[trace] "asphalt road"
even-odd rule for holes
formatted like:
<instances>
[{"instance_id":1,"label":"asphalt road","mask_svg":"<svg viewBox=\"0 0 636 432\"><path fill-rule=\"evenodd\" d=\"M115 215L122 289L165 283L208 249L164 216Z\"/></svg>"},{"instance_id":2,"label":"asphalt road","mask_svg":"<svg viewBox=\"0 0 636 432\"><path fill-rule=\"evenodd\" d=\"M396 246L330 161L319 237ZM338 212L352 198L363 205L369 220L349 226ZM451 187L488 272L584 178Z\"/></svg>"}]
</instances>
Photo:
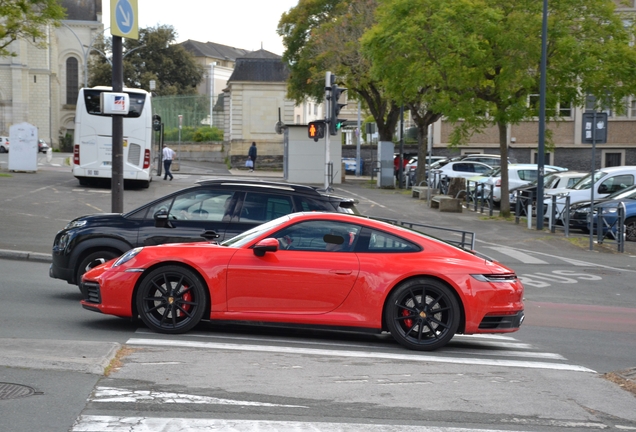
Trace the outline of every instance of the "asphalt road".
<instances>
[{"instance_id":1,"label":"asphalt road","mask_svg":"<svg viewBox=\"0 0 636 432\"><path fill-rule=\"evenodd\" d=\"M461 214L440 213L401 190L379 190L367 181L347 181L335 191L358 198L362 212L372 215L476 232L476 248L518 271L526 287L527 320L519 332L503 337L456 337L446 348L434 353L414 353L397 346L390 337L328 332L293 331L203 323L187 335L169 337L152 333L138 323L81 310L77 288L48 277L46 260L55 233L73 217L110 210L109 189L80 187L68 168L44 161L37 173L7 173L0 159L0 250L35 252L18 260L0 259L0 343L0 382L28 386L42 394L0 401L0 430L182 430L322 430L447 430L451 427L500 430L636 430L636 398L603 377L605 373L633 368L636 349L636 292L633 287L635 252L620 254L605 246L589 251L586 237L566 239L562 234L548 234L466 211ZM184 163L172 183L156 179L147 190L125 190L123 209L127 211L206 176L231 174L222 166ZM104 367L122 345L121 361L103 377Z\"/></svg>"}]
</instances>

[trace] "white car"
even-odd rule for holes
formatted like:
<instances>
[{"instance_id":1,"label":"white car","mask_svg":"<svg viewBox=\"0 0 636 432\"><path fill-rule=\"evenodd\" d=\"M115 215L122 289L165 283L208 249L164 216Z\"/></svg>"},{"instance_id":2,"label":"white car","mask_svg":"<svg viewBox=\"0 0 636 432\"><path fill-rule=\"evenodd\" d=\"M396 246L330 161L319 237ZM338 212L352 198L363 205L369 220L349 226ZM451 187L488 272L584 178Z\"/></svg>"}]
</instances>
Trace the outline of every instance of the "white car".
<instances>
[{"instance_id":1,"label":"white car","mask_svg":"<svg viewBox=\"0 0 636 432\"><path fill-rule=\"evenodd\" d=\"M538 176L538 164L508 164L508 186L509 190L522 186L527 185L537 180ZM498 168L487 178L481 182L487 194L490 192L492 185L493 197L493 202L501 202L501 168ZM559 171L565 171L565 168L548 165L544 166L545 174Z\"/></svg>"},{"instance_id":2,"label":"white car","mask_svg":"<svg viewBox=\"0 0 636 432\"><path fill-rule=\"evenodd\" d=\"M544 194L550 194L552 189L562 188L570 188L588 173L581 171L556 171L551 173L550 173L544 177ZM524 201L532 196L536 199L537 187L537 179L530 184L514 188L509 188L510 194L510 203L515 205L518 195L524 198L521 200Z\"/></svg>"},{"instance_id":3,"label":"white car","mask_svg":"<svg viewBox=\"0 0 636 432\"><path fill-rule=\"evenodd\" d=\"M569 205L585 201L589 201L591 197L591 187L594 186L594 200L604 198L611 194L636 184L636 166L618 166L614 167L603 168L594 172L594 175L588 174L570 188L556 189L551 189L544 199L544 217L550 217L552 209L552 196L556 196L556 212L558 220L565 207L566 199L569 195Z\"/></svg>"},{"instance_id":4,"label":"white car","mask_svg":"<svg viewBox=\"0 0 636 432\"><path fill-rule=\"evenodd\" d=\"M7 153L9 150L9 138L5 136L0 136L0 153Z\"/></svg>"},{"instance_id":5,"label":"white car","mask_svg":"<svg viewBox=\"0 0 636 432\"><path fill-rule=\"evenodd\" d=\"M435 164L432 165L428 175L429 184L435 185L435 187L439 187L440 181L444 182L445 180L455 178L463 178L467 179L482 175L492 171L492 167L484 163L473 161L465 161L462 160L458 161L450 162L438 168L434 168Z\"/></svg>"}]
</instances>

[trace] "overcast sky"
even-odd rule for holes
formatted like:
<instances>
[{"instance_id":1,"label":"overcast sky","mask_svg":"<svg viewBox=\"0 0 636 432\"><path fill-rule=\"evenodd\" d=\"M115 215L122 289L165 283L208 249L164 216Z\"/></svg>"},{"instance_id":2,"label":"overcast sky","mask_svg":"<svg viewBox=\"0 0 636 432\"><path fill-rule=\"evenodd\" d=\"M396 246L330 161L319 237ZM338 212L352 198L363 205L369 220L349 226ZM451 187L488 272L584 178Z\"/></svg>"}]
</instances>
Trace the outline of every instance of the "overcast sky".
<instances>
[{"instance_id":1,"label":"overcast sky","mask_svg":"<svg viewBox=\"0 0 636 432\"><path fill-rule=\"evenodd\" d=\"M281 56L284 50L281 38L275 32L282 14L298 4L298 0L142 0L138 0L139 28L153 27L158 24L174 26L177 34L177 43L190 39L202 42L212 42L248 50L256 50L262 48ZM104 26L110 27L110 3L118 0L106 0L102 3Z\"/></svg>"}]
</instances>

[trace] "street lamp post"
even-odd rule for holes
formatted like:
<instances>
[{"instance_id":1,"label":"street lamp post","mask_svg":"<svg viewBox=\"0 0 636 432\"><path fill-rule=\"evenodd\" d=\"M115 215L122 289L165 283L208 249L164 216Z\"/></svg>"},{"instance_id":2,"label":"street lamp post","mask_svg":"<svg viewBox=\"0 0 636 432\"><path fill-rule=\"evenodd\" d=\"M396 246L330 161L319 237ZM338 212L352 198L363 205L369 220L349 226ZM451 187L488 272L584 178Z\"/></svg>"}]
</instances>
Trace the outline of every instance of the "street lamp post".
<instances>
[{"instance_id":1,"label":"street lamp post","mask_svg":"<svg viewBox=\"0 0 636 432\"><path fill-rule=\"evenodd\" d=\"M62 23L76 38L82 49L83 60L84 72L84 87L88 87L88 57L90 53L93 49L93 45L97 38L107 30L111 27L105 28L96 34L91 40L89 46L85 46L75 31L66 23L62 22Z\"/></svg>"}]
</instances>

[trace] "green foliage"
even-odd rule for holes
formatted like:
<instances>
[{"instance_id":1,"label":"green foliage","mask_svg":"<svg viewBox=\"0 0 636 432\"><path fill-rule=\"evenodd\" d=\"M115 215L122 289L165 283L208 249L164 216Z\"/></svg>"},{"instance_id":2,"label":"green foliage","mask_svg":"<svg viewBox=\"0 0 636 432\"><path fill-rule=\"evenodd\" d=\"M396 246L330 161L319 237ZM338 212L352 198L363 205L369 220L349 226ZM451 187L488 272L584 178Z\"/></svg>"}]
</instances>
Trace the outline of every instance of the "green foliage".
<instances>
[{"instance_id":1,"label":"green foliage","mask_svg":"<svg viewBox=\"0 0 636 432\"><path fill-rule=\"evenodd\" d=\"M180 142L217 142L223 140L223 132L215 127L211 128L207 126L199 127L186 126L181 129ZM179 131L178 127L173 127L171 128L164 128L164 141L175 142L179 142Z\"/></svg>"},{"instance_id":2,"label":"green foliage","mask_svg":"<svg viewBox=\"0 0 636 432\"><path fill-rule=\"evenodd\" d=\"M535 0L392 0L385 0L377 11L377 25L363 37L363 47L373 60L373 77L381 77L389 93L404 95L405 100L413 100L425 90L424 100L430 111L442 114L456 126L450 138L455 145L467 141L473 133L494 125L498 126L501 157L507 157L506 126L534 117L536 109L528 103L530 96L539 93L542 22L542 3ZM610 0L551 0L549 4L547 99L547 115L558 121L557 102L581 106L588 93L594 95L601 105L614 107L625 96L636 93L636 51L630 44L634 32L620 14L615 13L615 3ZM509 212L506 170L502 175L502 214Z\"/></svg>"},{"instance_id":3,"label":"green foliage","mask_svg":"<svg viewBox=\"0 0 636 432\"><path fill-rule=\"evenodd\" d=\"M361 54L359 41L366 29L373 25L377 0L300 0L296 6L282 16L277 31L282 37L286 48L283 58L291 72L288 82L288 96L299 102L310 96L320 100L324 97L325 79L325 71L331 71L336 75L340 86L348 88L348 100L360 99L375 119L380 139L388 141L392 139L399 116L399 108L393 100L387 96L379 81L370 77L371 62Z\"/></svg>"},{"instance_id":4,"label":"green foliage","mask_svg":"<svg viewBox=\"0 0 636 432\"><path fill-rule=\"evenodd\" d=\"M193 142L216 142L223 141L223 133L219 128L212 126L214 127L203 127L196 129L193 135Z\"/></svg>"},{"instance_id":5,"label":"green foliage","mask_svg":"<svg viewBox=\"0 0 636 432\"><path fill-rule=\"evenodd\" d=\"M72 153L73 151L73 137L71 134L67 133L64 136L60 135L58 139L59 141L59 148L61 152Z\"/></svg>"},{"instance_id":6,"label":"green foliage","mask_svg":"<svg viewBox=\"0 0 636 432\"><path fill-rule=\"evenodd\" d=\"M59 20L65 19L66 11L56 0L6 0L0 2L0 57L11 56L17 55L7 47L14 41L21 39L29 40L29 42L35 41L35 45L41 48L46 47L47 33L47 25L51 24L55 26L59 26Z\"/></svg>"},{"instance_id":7,"label":"green foliage","mask_svg":"<svg viewBox=\"0 0 636 432\"><path fill-rule=\"evenodd\" d=\"M149 89L150 80L156 80L155 95L192 95L196 94L196 88L203 76L203 68L197 64L193 56L180 45L176 44L176 33L173 27L168 25L159 25L155 27L151 27L139 30L139 40L124 38L124 87ZM89 86L108 85L112 82L112 68L109 61L112 51L111 39L103 39L96 44L91 56L89 79Z\"/></svg>"}]
</instances>

